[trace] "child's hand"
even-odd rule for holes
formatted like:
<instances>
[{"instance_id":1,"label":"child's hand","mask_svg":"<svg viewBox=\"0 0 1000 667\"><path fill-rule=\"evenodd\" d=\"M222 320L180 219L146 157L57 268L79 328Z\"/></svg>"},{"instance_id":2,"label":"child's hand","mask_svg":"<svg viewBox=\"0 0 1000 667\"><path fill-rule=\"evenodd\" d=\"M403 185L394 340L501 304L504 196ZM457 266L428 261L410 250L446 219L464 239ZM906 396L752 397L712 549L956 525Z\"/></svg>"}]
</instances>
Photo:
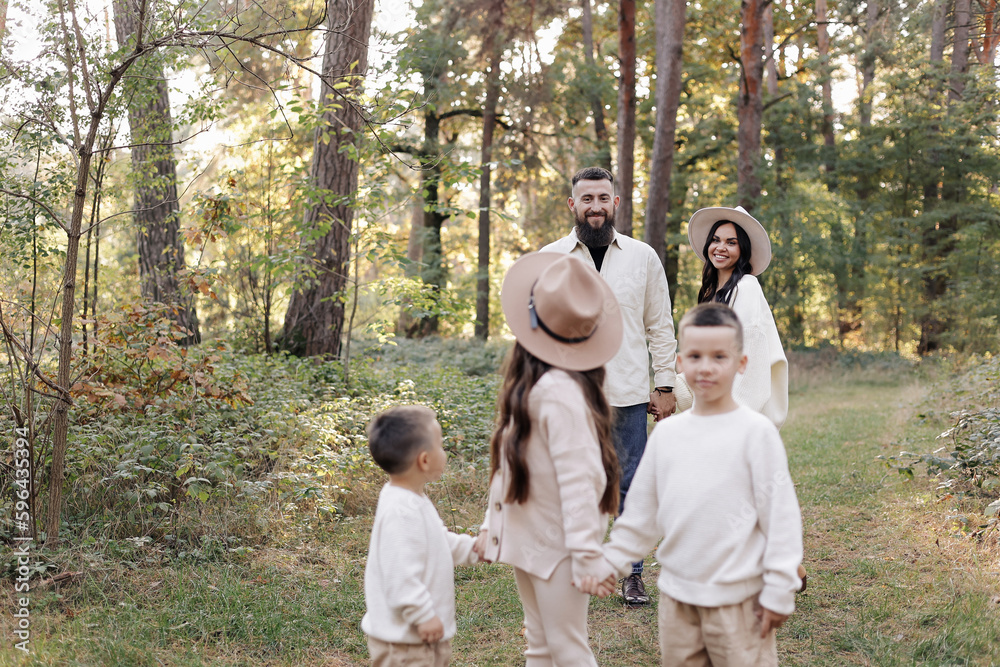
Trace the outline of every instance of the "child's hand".
<instances>
[{"instance_id":1,"label":"child's hand","mask_svg":"<svg viewBox=\"0 0 1000 667\"><path fill-rule=\"evenodd\" d=\"M590 595L596 595L598 590L599 583L596 577L590 576L584 576L579 582L574 584L583 593Z\"/></svg>"},{"instance_id":2,"label":"child's hand","mask_svg":"<svg viewBox=\"0 0 1000 667\"><path fill-rule=\"evenodd\" d=\"M610 575L606 580L598 581L596 577L590 576L583 577L578 588L581 592L603 598L613 593L616 587L617 581L615 575Z\"/></svg>"},{"instance_id":3,"label":"child's hand","mask_svg":"<svg viewBox=\"0 0 1000 667\"><path fill-rule=\"evenodd\" d=\"M490 562L485 557L485 553L488 543L488 530L483 529L479 534L476 539L475 543L473 547L473 552L477 554L480 562Z\"/></svg>"},{"instance_id":4,"label":"child's hand","mask_svg":"<svg viewBox=\"0 0 1000 667\"><path fill-rule=\"evenodd\" d=\"M422 641L428 644L433 644L439 641L443 638L444 630L443 622L436 616L430 620L417 625L417 632Z\"/></svg>"},{"instance_id":5,"label":"child's hand","mask_svg":"<svg viewBox=\"0 0 1000 667\"><path fill-rule=\"evenodd\" d=\"M761 638L765 638L770 631L780 628L790 615L779 614L768 609L762 607L755 611L755 614L761 622Z\"/></svg>"}]
</instances>

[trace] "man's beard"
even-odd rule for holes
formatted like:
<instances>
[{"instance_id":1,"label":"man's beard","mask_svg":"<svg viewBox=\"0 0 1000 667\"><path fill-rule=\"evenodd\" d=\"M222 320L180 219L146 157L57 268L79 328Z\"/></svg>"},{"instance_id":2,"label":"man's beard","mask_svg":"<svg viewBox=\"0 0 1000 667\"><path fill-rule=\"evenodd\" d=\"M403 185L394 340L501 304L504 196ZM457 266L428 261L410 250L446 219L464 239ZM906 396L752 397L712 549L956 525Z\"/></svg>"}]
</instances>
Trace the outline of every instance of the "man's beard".
<instances>
[{"instance_id":1,"label":"man's beard","mask_svg":"<svg viewBox=\"0 0 1000 667\"><path fill-rule=\"evenodd\" d=\"M610 245L614 237L614 212L610 216L606 217L604 222L601 227L597 228L592 227L585 217L582 221L578 216L576 223L576 230L578 239L589 247L602 247Z\"/></svg>"}]
</instances>

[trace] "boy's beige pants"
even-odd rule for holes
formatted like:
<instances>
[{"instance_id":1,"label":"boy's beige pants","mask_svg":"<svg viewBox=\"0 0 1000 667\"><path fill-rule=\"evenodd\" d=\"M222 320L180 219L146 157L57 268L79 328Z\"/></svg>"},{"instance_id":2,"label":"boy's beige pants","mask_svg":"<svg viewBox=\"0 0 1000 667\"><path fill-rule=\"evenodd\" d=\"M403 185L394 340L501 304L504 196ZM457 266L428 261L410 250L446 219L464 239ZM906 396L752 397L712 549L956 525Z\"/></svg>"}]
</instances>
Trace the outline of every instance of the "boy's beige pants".
<instances>
[{"instance_id":1,"label":"boy's beige pants","mask_svg":"<svg viewBox=\"0 0 1000 667\"><path fill-rule=\"evenodd\" d=\"M737 604L720 607L701 607L680 602L660 592L658 614L662 664L665 667L777 667L776 637L772 629L764 639L760 637L761 624L755 613L760 608L756 595Z\"/></svg>"},{"instance_id":2,"label":"boy's beige pants","mask_svg":"<svg viewBox=\"0 0 1000 667\"><path fill-rule=\"evenodd\" d=\"M388 643L368 636L368 642L370 658L372 667L448 667L452 654L451 644L450 640L443 640L431 645L425 644L410 644Z\"/></svg>"},{"instance_id":3,"label":"boy's beige pants","mask_svg":"<svg viewBox=\"0 0 1000 667\"><path fill-rule=\"evenodd\" d=\"M547 581L514 567L515 578L525 617L525 637L528 645L525 653L526 667L598 667L588 642L587 615L590 596L582 593L572 585L571 558L564 558Z\"/></svg>"}]
</instances>

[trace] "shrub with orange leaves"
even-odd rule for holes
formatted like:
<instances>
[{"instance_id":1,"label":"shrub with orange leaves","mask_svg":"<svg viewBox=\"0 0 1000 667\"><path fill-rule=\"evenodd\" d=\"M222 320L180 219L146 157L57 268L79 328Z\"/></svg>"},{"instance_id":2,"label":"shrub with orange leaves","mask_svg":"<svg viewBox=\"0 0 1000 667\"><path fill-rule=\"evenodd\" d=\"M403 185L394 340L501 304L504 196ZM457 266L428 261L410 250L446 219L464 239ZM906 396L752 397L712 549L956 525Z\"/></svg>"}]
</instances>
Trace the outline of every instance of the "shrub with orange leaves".
<instances>
[{"instance_id":1,"label":"shrub with orange leaves","mask_svg":"<svg viewBox=\"0 0 1000 667\"><path fill-rule=\"evenodd\" d=\"M218 400L232 406L251 404L245 378L229 376L223 379L216 376L216 365L220 360L217 347L185 348L177 343L189 335L187 331L178 326L171 316L171 305L132 303L96 321L91 345L77 359L71 392L76 402L78 423L108 411L141 411L150 404L182 410L198 398Z\"/></svg>"}]
</instances>

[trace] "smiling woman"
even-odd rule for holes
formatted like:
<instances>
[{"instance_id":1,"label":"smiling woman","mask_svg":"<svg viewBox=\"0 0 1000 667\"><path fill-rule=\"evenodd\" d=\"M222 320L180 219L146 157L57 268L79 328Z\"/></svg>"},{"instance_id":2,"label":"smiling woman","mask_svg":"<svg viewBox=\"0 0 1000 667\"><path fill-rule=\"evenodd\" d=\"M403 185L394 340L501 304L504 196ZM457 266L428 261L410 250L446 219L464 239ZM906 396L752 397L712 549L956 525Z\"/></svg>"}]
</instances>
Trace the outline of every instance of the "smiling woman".
<instances>
[{"instance_id":1,"label":"smiling woman","mask_svg":"<svg viewBox=\"0 0 1000 667\"><path fill-rule=\"evenodd\" d=\"M770 242L766 231L760 223L742 208L713 207L699 210L692 217L688 226L688 236L692 247L705 264L698 302L721 302L733 308L744 328L744 350L747 357L747 368L734 382L733 394L737 401L765 415L780 428L787 415L788 395L787 362L773 316L756 276L761 274L769 265L771 257ZM675 389L679 411L688 408L694 401L682 374Z\"/></svg>"}]
</instances>

